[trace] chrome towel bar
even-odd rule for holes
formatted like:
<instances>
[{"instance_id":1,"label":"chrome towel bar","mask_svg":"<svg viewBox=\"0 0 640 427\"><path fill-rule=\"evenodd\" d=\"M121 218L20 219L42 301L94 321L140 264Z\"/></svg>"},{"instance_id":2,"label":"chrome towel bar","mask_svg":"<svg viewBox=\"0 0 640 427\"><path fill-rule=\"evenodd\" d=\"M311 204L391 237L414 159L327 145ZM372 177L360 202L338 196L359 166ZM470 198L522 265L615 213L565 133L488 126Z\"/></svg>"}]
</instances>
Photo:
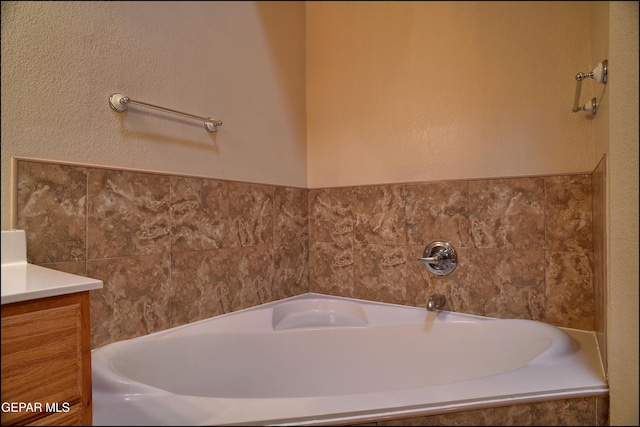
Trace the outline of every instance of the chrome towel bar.
<instances>
[{"instance_id":1,"label":"chrome towel bar","mask_svg":"<svg viewBox=\"0 0 640 427\"><path fill-rule=\"evenodd\" d=\"M128 104L138 105L158 110L196 119L203 121L205 129L209 132L217 132L217 127L222 126L222 121L211 118L202 117L155 105L144 102L133 100L126 96L118 93L115 93L110 96L109 101L111 108L117 112L122 112L128 109Z\"/></svg>"},{"instance_id":2,"label":"chrome towel bar","mask_svg":"<svg viewBox=\"0 0 640 427\"><path fill-rule=\"evenodd\" d=\"M600 83L607 84L608 62L609 61L605 60L600 63L589 73L583 73L581 72L576 75L576 87L573 112L584 111L588 112L593 115L595 115L597 111L597 100L595 97L591 99L590 105L586 104L580 108L579 105L582 80L586 78L591 78Z\"/></svg>"}]
</instances>

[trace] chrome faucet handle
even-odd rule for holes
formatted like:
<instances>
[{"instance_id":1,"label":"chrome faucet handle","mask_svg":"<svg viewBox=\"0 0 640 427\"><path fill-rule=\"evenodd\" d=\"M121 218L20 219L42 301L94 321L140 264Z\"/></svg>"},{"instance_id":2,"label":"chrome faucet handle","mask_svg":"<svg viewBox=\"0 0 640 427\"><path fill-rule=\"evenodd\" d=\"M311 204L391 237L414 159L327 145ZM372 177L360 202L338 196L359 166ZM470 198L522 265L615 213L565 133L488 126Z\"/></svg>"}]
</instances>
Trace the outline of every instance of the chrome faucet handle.
<instances>
[{"instance_id":1,"label":"chrome faucet handle","mask_svg":"<svg viewBox=\"0 0 640 427\"><path fill-rule=\"evenodd\" d=\"M451 273L457 267L457 255L454 248L448 242L436 241L431 243L425 248L423 257L418 259L418 261L424 264L429 271L438 276L443 276Z\"/></svg>"},{"instance_id":2,"label":"chrome faucet handle","mask_svg":"<svg viewBox=\"0 0 640 427\"><path fill-rule=\"evenodd\" d=\"M440 252L436 253L431 257L427 257L419 258L418 261L426 265L431 263L435 263L436 264L443 260L445 256Z\"/></svg>"}]
</instances>

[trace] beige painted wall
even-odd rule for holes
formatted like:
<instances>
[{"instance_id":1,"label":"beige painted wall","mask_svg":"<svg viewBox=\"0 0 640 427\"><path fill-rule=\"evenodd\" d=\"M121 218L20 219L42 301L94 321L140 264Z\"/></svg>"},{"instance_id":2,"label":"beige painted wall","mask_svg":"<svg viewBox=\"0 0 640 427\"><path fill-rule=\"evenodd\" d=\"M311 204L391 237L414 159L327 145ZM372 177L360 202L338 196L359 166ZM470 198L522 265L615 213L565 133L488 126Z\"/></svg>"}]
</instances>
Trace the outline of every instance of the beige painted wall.
<instances>
[{"instance_id":1,"label":"beige painted wall","mask_svg":"<svg viewBox=\"0 0 640 427\"><path fill-rule=\"evenodd\" d=\"M639 69L638 40L639 11L638 2L610 2L609 60L611 64L609 89L609 161L607 168L609 172L608 183L608 227L609 237L607 269L608 273L607 336L610 394L611 425L639 425L638 363L639 333L638 262L639 234L638 225L639 211L638 196L639 192L638 181L639 177L638 160L639 129L638 124L639 89L638 82Z\"/></svg>"},{"instance_id":2,"label":"beige painted wall","mask_svg":"<svg viewBox=\"0 0 640 427\"><path fill-rule=\"evenodd\" d=\"M610 10L610 2L597 1L591 3L591 31L592 37L590 66L593 68L600 62L606 59L610 62L609 56ZM598 111L593 120L594 144L594 158L596 162L609 152L609 134L610 128L609 121L610 107L611 101L609 98L610 94L609 85L595 85L592 95L598 100Z\"/></svg>"},{"instance_id":3,"label":"beige painted wall","mask_svg":"<svg viewBox=\"0 0 640 427\"><path fill-rule=\"evenodd\" d=\"M2 229L10 227L9 207L11 156L18 156L266 183L306 187L305 70L305 5L301 2L3 2L1 14L2 24ZM224 122L218 133L207 133L200 122L146 110L115 113L108 105L109 95L120 92L134 99L201 116L212 116Z\"/></svg>"},{"instance_id":4,"label":"beige painted wall","mask_svg":"<svg viewBox=\"0 0 640 427\"><path fill-rule=\"evenodd\" d=\"M593 121L594 133L595 158L599 159L606 154L607 186L607 273L608 291L606 297L607 350L610 391L610 425L638 425L638 257L638 35L638 2L592 2L592 64L607 58L609 63L609 82L594 92L599 104L599 110Z\"/></svg>"},{"instance_id":5,"label":"beige painted wall","mask_svg":"<svg viewBox=\"0 0 640 427\"><path fill-rule=\"evenodd\" d=\"M432 180L515 176L591 171L595 166L592 123L585 113L572 113L576 72L590 70L590 9L587 2L310 2L307 6L307 90L308 184L311 188L362 184ZM591 80L584 83L582 100L591 99Z\"/></svg>"}]
</instances>

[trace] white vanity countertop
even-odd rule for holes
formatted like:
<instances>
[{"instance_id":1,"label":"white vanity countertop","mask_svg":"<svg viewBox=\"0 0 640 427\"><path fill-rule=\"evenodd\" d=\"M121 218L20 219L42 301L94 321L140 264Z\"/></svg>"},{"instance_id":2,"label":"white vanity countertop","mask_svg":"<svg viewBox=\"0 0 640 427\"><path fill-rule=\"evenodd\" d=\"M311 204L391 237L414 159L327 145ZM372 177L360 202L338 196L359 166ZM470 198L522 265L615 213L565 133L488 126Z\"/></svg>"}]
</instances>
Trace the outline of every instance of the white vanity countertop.
<instances>
[{"instance_id":1,"label":"white vanity countertop","mask_svg":"<svg viewBox=\"0 0 640 427\"><path fill-rule=\"evenodd\" d=\"M26 239L23 230L12 230L10 231L2 231L1 298L1 304L30 300L102 288L104 283L99 280L55 270L27 263L26 258Z\"/></svg>"},{"instance_id":2,"label":"white vanity countertop","mask_svg":"<svg viewBox=\"0 0 640 427\"><path fill-rule=\"evenodd\" d=\"M95 289L103 288L103 281L67 273L31 264L25 263L14 265L1 265L1 304L23 301Z\"/></svg>"}]
</instances>

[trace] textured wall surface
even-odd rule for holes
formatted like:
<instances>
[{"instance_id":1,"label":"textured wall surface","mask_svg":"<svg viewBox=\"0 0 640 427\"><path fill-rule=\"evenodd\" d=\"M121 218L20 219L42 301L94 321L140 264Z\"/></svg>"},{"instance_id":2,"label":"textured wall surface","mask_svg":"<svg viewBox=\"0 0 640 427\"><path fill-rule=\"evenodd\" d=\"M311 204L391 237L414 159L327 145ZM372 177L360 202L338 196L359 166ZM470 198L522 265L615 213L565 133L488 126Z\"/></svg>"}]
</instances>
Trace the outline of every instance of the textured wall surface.
<instances>
[{"instance_id":1,"label":"textured wall surface","mask_svg":"<svg viewBox=\"0 0 640 427\"><path fill-rule=\"evenodd\" d=\"M590 2L310 2L307 6L307 74L308 184L310 188L439 180L520 176L592 171L601 155L595 161L592 122L586 114L572 112L577 72L591 70ZM582 103L591 98L592 80L583 83Z\"/></svg>"},{"instance_id":2,"label":"textured wall surface","mask_svg":"<svg viewBox=\"0 0 640 427\"><path fill-rule=\"evenodd\" d=\"M608 186L609 209L608 214L609 240L607 257L608 289L607 343L612 402L612 425L636 425L640 422L639 413L639 363L638 359L639 343L639 270L638 266L639 252L639 155L638 97L639 93L639 37L638 32L639 2L611 2L610 11L611 22L610 49L611 64L616 64L615 79L611 78L609 119L610 123L610 156L607 170L609 175Z\"/></svg>"},{"instance_id":3,"label":"textured wall surface","mask_svg":"<svg viewBox=\"0 0 640 427\"><path fill-rule=\"evenodd\" d=\"M8 2L2 1L2 136L2 228L9 229L11 216L10 205L11 156L17 156L152 171L302 187L306 186L305 49L305 3L300 2ZM208 133L201 122L134 106L124 113L114 112L107 102L113 92L120 92L134 99L205 117L212 116L224 122L218 133Z\"/></svg>"}]
</instances>

